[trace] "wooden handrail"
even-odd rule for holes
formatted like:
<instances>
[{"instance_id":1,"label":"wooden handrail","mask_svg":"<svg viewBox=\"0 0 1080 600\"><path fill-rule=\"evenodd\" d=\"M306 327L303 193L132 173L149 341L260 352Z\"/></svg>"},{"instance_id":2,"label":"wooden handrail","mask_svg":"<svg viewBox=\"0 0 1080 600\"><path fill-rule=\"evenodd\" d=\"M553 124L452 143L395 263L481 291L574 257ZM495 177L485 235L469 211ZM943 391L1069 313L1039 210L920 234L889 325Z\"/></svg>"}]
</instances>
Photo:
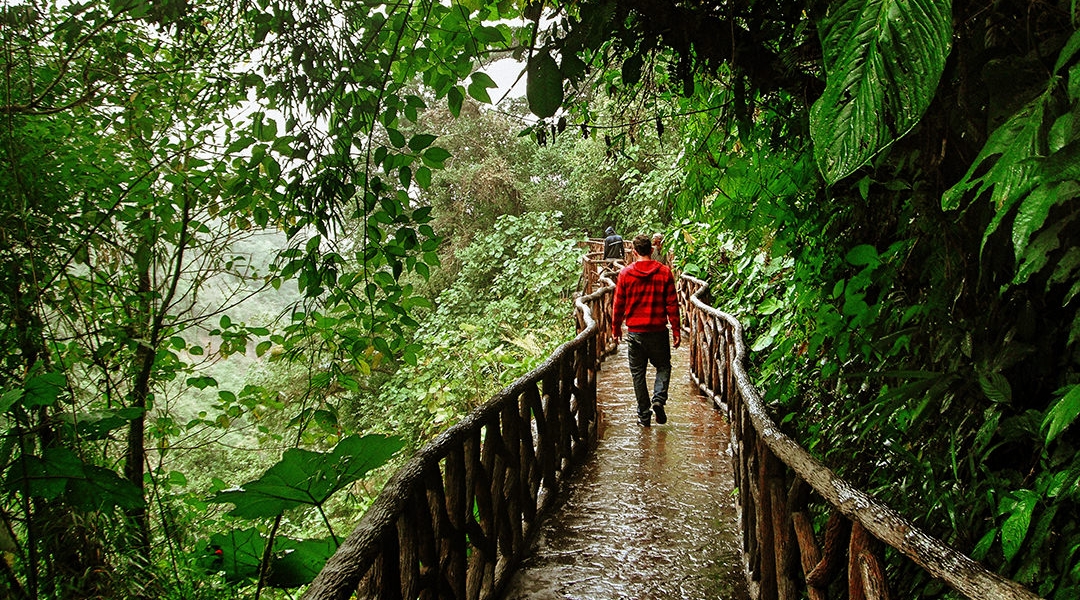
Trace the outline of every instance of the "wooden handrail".
<instances>
[{"instance_id":1,"label":"wooden handrail","mask_svg":"<svg viewBox=\"0 0 1080 600\"><path fill-rule=\"evenodd\" d=\"M692 377L713 403L726 408L732 429L736 487L741 508L743 543L749 578L761 600L797 598L803 586L811 600L821 599L846 562L848 598L874 600L889 597L880 541L894 548L935 577L972 600L1035 600L1039 597L1017 583L993 573L975 561L922 531L902 515L846 482L781 431L768 414L759 394L744 370L747 352L741 324L732 316L709 306L703 296L709 292L707 282L682 274L678 286L680 303L684 311L684 327L689 329ZM832 510L820 550L807 510L811 488Z\"/></svg>"},{"instance_id":2,"label":"wooden handrail","mask_svg":"<svg viewBox=\"0 0 1080 600\"><path fill-rule=\"evenodd\" d=\"M391 599L434 598L473 600L498 597L526 551L542 514L554 503L562 482L593 448L597 440L596 379L602 358L616 349L609 330L613 287L609 285L575 300L578 335L558 348L543 364L520 378L419 450L390 480L302 597L312 600L360 598Z\"/></svg>"}]
</instances>

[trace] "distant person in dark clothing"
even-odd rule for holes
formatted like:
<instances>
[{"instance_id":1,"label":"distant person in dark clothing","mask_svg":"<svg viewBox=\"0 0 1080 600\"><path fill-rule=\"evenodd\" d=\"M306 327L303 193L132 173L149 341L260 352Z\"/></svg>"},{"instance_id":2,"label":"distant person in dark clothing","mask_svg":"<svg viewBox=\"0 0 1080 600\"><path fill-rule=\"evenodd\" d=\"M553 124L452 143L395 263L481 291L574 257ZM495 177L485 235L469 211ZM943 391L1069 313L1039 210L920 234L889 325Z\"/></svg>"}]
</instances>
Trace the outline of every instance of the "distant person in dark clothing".
<instances>
[{"instance_id":1,"label":"distant person in dark clothing","mask_svg":"<svg viewBox=\"0 0 1080 600\"><path fill-rule=\"evenodd\" d=\"M668 267L651 259L652 249L650 237L638 234L633 241L635 261L621 269L617 280L613 308L612 335L618 342L622 337L622 327L625 320L628 359L637 405L638 423L644 427L650 427L652 413L656 413L656 422L663 425L667 420L665 408L671 372L671 348L668 337L667 324L671 324L673 344L678 349L681 339L680 318L674 279ZM650 361L656 370L654 388L651 400L646 380L646 368Z\"/></svg>"},{"instance_id":2,"label":"distant person in dark clothing","mask_svg":"<svg viewBox=\"0 0 1080 600\"><path fill-rule=\"evenodd\" d=\"M605 234L607 236L604 241L604 260L625 260L625 255L623 238L616 233L613 227L607 227Z\"/></svg>"}]
</instances>

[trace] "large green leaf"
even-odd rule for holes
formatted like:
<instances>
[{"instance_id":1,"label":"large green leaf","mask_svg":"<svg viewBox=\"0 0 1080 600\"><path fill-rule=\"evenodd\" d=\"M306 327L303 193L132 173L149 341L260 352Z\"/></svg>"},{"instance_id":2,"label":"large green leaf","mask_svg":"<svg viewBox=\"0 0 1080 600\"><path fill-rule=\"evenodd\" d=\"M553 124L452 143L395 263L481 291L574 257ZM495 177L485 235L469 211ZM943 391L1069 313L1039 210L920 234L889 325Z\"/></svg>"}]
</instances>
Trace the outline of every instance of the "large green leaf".
<instances>
[{"instance_id":1,"label":"large green leaf","mask_svg":"<svg viewBox=\"0 0 1080 600\"><path fill-rule=\"evenodd\" d=\"M1050 100L1049 95L1042 95L1016 113L991 134L979 155L975 159L964 178L945 193L942 199L942 208L946 210L957 209L970 190L976 190L973 199L993 189L991 200L997 209L1014 204L1018 198L1029 191L1035 183L1036 163L1029 161L1039 150L1039 133L1047 104ZM988 170L986 162L992 162Z\"/></svg>"},{"instance_id":2,"label":"large green leaf","mask_svg":"<svg viewBox=\"0 0 1080 600\"><path fill-rule=\"evenodd\" d=\"M1018 553L1029 530L1032 514L1039 498L1032 490L1022 489L1003 499L999 508L1000 512L1008 515L1001 529L1001 535L1002 547L1006 560L1011 560Z\"/></svg>"},{"instance_id":3,"label":"large green leaf","mask_svg":"<svg viewBox=\"0 0 1080 600\"><path fill-rule=\"evenodd\" d=\"M31 496L49 499L61 497L69 504L85 510L110 510L114 508L138 508L144 506L144 500L140 489L113 471L85 463L70 449L62 447L46 448L41 457L26 454L20 462L14 463L8 471L6 485L9 490L20 492L26 490Z\"/></svg>"},{"instance_id":4,"label":"large green leaf","mask_svg":"<svg viewBox=\"0 0 1080 600\"><path fill-rule=\"evenodd\" d=\"M563 78L557 63L545 49L529 58L527 69L526 96L530 109L537 117L544 118L553 116L561 105L563 100Z\"/></svg>"},{"instance_id":5,"label":"large green leaf","mask_svg":"<svg viewBox=\"0 0 1080 600\"><path fill-rule=\"evenodd\" d=\"M332 452L323 453L299 449L286 450L280 461L265 472L259 479L242 485L240 489L221 492L211 498L210 503L232 503L236 506L229 514L234 516L253 519L274 517L290 509L302 506L320 506L334 493L364 476L367 472L384 464L404 445L400 438L375 435L360 437L355 435L342 440Z\"/></svg>"},{"instance_id":6,"label":"large green leaf","mask_svg":"<svg viewBox=\"0 0 1080 600\"><path fill-rule=\"evenodd\" d=\"M275 558L271 566L269 584L279 588L293 588L310 583L325 565L327 561L337 548L337 544L330 538L297 540L281 537L275 539Z\"/></svg>"},{"instance_id":7,"label":"large green leaf","mask_svg":"<svg viewBox=\"0 0 1080 600\"><path fill-rule=\"evenodd\" d=\"M64 390L67 384L66 376L62 372L54 371L35 376L27 381L23 401L24 406L28 408L53 405Z\"/></svg>"},{"instance_id":8,"label":"large green leaf","mask_svg":"<svg viewBox=\"0 0 1080 600\"><path fill-rule=\"evenodd\" d=\"M223 571L228 581L242 581L252 579L258 576L259 568L266 545L266 540L255 527L242 530L233 530L222 533L215 533L210 537L207 555L201 564L207 571Z\"/></svg>"},{"instance_id":9,"label":"large green leaf","mask_svg":"<svg viewBox=\"0 0 1080 600\"><path fill-rule=\"evenodd\" d=\"M267 543L266 537L257 528L252 527L241 530L237 529L212 534L206 543L205 553L198 558L199 566L209 572L223 572L227 580L233 582L253 581L257 578ZM274 540L273 554L269 571L268 585L279 588L293 588L310 583L337 549L337 544L331 539L310 539L298 540L278 535Z\"/></svg>"},{"instance_id":10,"label":"large green leaf","mask_svg":"<svg viewBox=\"0 0 1080 600\"><path fill-rule=\"evenodd\" d=\"M938 0L844 0L833 5L819 24L827 79L826 90L811 108L810 122L816 161L827 182L834 183L851 173L915 125L933 99L949 51L952 33L951 2Z\"/></svg>"},{"instance_id":11,"label":"large green leaf","mask_svg":"<svg viewBox=\"0 0 1080 600\"><path fill-rule=\"evenodd\" d=\"M1047 412L1041 426L1046 438L1046 443L1050 443L1054 439L1080 416L1080 385L1073 385Z\"/></svg>"}]
</instances>

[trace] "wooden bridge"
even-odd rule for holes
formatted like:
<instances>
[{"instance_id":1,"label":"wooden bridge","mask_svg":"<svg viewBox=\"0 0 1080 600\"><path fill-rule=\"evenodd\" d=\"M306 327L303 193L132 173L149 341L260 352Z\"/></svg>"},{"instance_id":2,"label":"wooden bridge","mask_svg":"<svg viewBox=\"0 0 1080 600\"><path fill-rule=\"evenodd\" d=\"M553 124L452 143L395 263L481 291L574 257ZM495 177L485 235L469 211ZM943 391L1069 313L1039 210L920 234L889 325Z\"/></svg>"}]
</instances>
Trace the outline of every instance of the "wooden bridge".
<instances>
[{"instance_id":1,"label":"wooden bridge","mask_svg":"<svg viewBox=\"0 0 1080 600\"><path fill-rule=\"evenodd\" d=\"M304 595L308 599L372 598L382 600L440 599L471 600L500 598L567 483L596 447L600 417L597 408L597 381L602 361L617 349L609 334L613 290L607 265L595 247L583 261L582 294L575 302L578 334L537 369L523 376L418 452L393 478ZM760 395L745 372L746 347L738 320L710 306L707 283L683 274L678 284L691 377L704 395L720 409L715 418L730 420L732 459L740 516L742 561L751 597L763 599L828 598L831 591L852 600L890 599L890 576L884 558L886 550L904 557L971 600L1031 600L1039 598L1024 587L995 574L926 533L903 516L847 483L780 431L763 406ZM828 515L820 532L815 530L811 507ZM717 488L716 495L730 495L733 490Z\"/></svg>"}]
</instances>

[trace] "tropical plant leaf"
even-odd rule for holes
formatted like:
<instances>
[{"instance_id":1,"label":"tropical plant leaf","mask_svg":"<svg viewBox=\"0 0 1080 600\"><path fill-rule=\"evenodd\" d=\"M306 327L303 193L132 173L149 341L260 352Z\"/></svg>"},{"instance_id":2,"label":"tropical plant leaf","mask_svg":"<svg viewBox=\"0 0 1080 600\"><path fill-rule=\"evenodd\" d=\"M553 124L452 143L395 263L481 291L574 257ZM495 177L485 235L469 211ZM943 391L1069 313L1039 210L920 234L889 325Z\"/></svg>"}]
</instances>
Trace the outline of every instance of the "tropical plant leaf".
<instances>
[{"instance_id":1,"label":"tropical plant leaf","mask_svg":"<svg viewBox=\"0 0 1080 600\"><path fill-rule=\"evenodd\" d=\"M998 531L995 527L986 532L980 540L976 544L971 553L971 557L975 560L980 561L984 559L986 554L996 539Z\"/></svg>"},{"instance_id":2,"label":"tropical plant leaf","mask_svg":"<svg viewBox=\"0 0 1080 600\"><path fill-rule=\"evenodd\" d=\"M420 152L431 145L437 138L437 136L431 134L419 133L420 134L413 135L408 142L408 147L414 152Z\"/></svg>"},{"instance_id":3,"label":"tropical plant leaf","mask_svg":"<svg viewBox=\"0 0 1080 600\"><path fill-rule=\"evenodd\" d=\"M1051 97L1048 92L1037 98L1016 113L996 130L992 134L962 180L945 192L942 198L942 209L949 210L958 208L964 199L971 201L989 191L996 213L984 233L980 252L990 237L1010 213L1011 209L1039 184L1040 163L1033 159L1041 153L1040 131ZM1054 199L1039 195L1028 210L1027 223L1037 218L1038 208ZM973 189L975 195L967 197ZM1022 229L1028 226L1021 224Z\"/></svg>"},{"instance_id":4,"label":"tropical plant leaf","mask_svg":"<svg viewBox=\"0 0 1080 600\"><path fill-rule=\"evenodd\" d=\"M1054 272L1049 281L1050 284L1061 283L1067 283L1075 280L1074 274L1080 269L1080 247L1070 247L1064 254L1058 262Z\"/></svg>"},{"instance_id":5,"label":"tropical plant leaf","mask_svg":"<svg viewBox=\"0 0 1080 600\"><path fill-rule=\"evenodd\" d=\"M1047 412L1043 420L1041 428L1046 437L1047 445L1075 421L1080 414L1080 385L1072 385L1068 390Z\"/></svg>"},{"instance_id":6,"label":"tropical plant leaf","mask_svg":"<svg viewBox=\"0 0 1080 600\"><path fill-rule=\"evenodd\" d=\"M983 391L990 400L996 403L1005 404L1011 401L1012 396L1011 387L1007 379L1000 373L994 372L984 376L979 376L979 383Z\"/></svg>"},{"instance_id":7,"label":"tropical plant leaf","mask_svg":"<svg viewBox=\"0 0 1080 600\"><path fill-rule=\"evenodd\" d=\"M1034 232L1041 228L1045 221L1051 208L1058 203L1059 196L1058 191L1059 185L1041 185L1025 197L1020 205L1013 226L1012 237L1016 259L1019 260L1023 254Z\"/></svg>"},{"instance_id":8,"label":"tropical plant leaf","mask_svg":"<svg viewBox=\"0 0 1080 600\"><path fill-rule=\"evenodd\" d=\"M1009 497L1003 499L1001 503L1001 514L1009 514L1001 528L1001 539L1003 551L1006 560L1010 560L1019 552L1030 527L1031 518L1038 499L1037 495L1030 490L1022 489L1015 492Z\"/></svg>"},{"instance_id":9,"label":"tropical plant leaf","mask_svg":"<svg viewBox=\"0 0 1080 600\"><path fill-rule=\"evenodd\" d=\"M813 105L810 116L811 136L814 141L814 154L819 168L828 183L834 183L851 173L915 125L931 102L951 47L952 25L951 2L930 0L845 0L834 5L819 23L827 79L825 92Z\"/></svg>"},{"instance_id":10,"label":"tropical plant leaf","mask_svg":"<svg viewBox=\"0 0 1080 600\"><path fill-rule=\"evenodd\" d=\"M847 254L845 258L850 264L858 266L871 265L875 266L880 263L880 257L875 247L871 245L864 245L853 247Z\"/></svg>"},{"instance_id":11,"label":"tropical plant leaf","mask_svg":"<svg viewBox=\"0 0 1080 600\"><path fill-rule=\"evenodd\" d=\"M1054 68L1054 73L1060 73L1065 66L1069 64L1080 51L1080 31L1074 31L1070 38L1060 53Z\"/></svg>"},{"instance_id":12,"label":"tropical plant leaf","mask_svg":"<svg viewBox=\"0 0 1080 600\"><path fill-rule=\"evenodd\" d=\"M325 565L327 561L338 547L331 538L317 539L295 540L278 536L275 540L275 558L271 565L269 585L279 588L294 588L310 583Z\"/></svg>"},{"instance_id":13,"label":"tropical plant leaf","mask_svg":"<svg viewBox=\"0 0 1080 600\"><path fill-rule=\"evenodd\" d=\"M51 405L55 403L62 391L66 388L67 382L66 376L62 372L52 371L35 376L27 381L22 401L24 406L28 408Z\"/></svg>"},{"instance_id":14,"label":"tropical plant leaf","mask_svg":"<svg viewBox=\"0 0 1080 600\"><path fill-rule=\"evenodd\" d=\"M526 96L531 112L541 119L553 116L561 105L563 100L563 78L558 66L546 49L530 57L527 67Z\"/></svg>"},{"instance_id":15,"label":"tropical plant leaf","mask_svg":"<svg viewBox=\"0 0 1080 600\"><path fill-rule=\"evenodd\" d=\"M227 580L235 582L253 579L258 576L259 568L266 545L266 541L255 527L242 530L232 530L225 533L216 533L211 536L208 545L208 557L203 561L203 567L209 571L223 571Z\"/></svg>"},{"instance_id":16,"label":"tropical plant leaf","mask_svg":"<svg viewBox=\"0 0 1080 600\"><path fill-rule=\"evenodd\" d=\"M0 413L6 412L17 402L22 399L25 390L21 388L9 389L0 396Z\"/></svg>"},{"instance_id":17,"label":"tropical plant leaf","mask_svg":"<svg viewBox=\"0 0 1080 600\"><path fill-rule=\"evenodd\" d=\"M114 508L138 508L144 506L144 500L140 489L113 471L85 463L67 447L46 448L41 457L29 455L23 457L22 462L15 462L8 471L7 484L9 489L19 490L28 489L31 496L52 499L62 497L68 504L87 510L110 510Z\"/></svg>"},{"instance_id":18,"label":"tropical plant leaf","mask_svg":"<svg viewBox=\"0 0 1080 600\"><path fill-rule=\"evenodd\" d=\"M1013 224L1012 239L1017 260L1024 254L1033 236L1044 226L1052 208L1069 202L1080 196L1080 185L1075 181L1080 180L1080 142L1062 140L1065 144L1044 159L1038 161L1034 175L1040 185L1023 198ZM995 226L1005 215L1000 210L992 225Z\"/></svg>"},{"instance_id":19,"label":"tropical plant leaf","mask_svg":"<svg viewBox=\"0 0 1080 600\"><path fill-rule=\"evenodd\" d=\"M1014 278L1015 284L1024 282L1035 273L1040 271L1051 261L1051 254L1061 246L1061 233L1069 231L1069 226L1078 217L1078 213L1074 213L1057 221L1037 235L1026 248L1022 262Z\"/></svg>"},{"instance_id":20,"label":"tropical plant leaf","mask_svg":"<svg viewBox=\"0 0 1080 600\"><path fill-rule=\"evenodd\" d=\"M362 477L369 471L386 463L404 444L400 438L376 435L354 436L342 440L332 452L323 453L294 448L286 451L279 462L267 470L259 479L242 485L240 489L220 492L209 500L215 503L232 503L236 506L229 514L238 517L255 519L275 517L287 510L303 506L320 506L334 493Z\"/></svg>"},{"instance_id":21,"label":"tropical plant leaf","mask_svg":"<svg viewBox=\"0 0 1080 600\"><path fill-rule=\"evenodd\" d=\"M471 81L467 89L469 96L480 102L487 104L491 104L491 100L487 90L489 88L496 88L497 84L486 74L478 71L471 76Z\"/></svg>"}]
</instances>

